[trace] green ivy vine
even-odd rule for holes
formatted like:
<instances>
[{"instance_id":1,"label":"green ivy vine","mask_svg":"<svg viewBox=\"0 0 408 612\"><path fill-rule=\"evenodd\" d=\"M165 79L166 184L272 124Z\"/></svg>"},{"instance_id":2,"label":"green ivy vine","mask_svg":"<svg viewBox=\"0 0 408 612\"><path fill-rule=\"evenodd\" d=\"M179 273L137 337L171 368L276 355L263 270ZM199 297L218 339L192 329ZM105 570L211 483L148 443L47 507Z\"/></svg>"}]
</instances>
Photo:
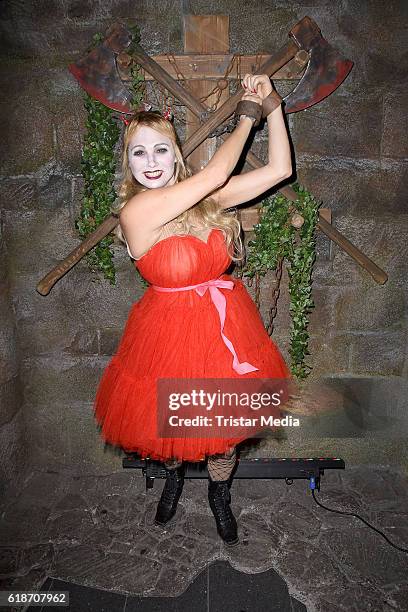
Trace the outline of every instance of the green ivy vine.
<instances>
[{"instance_id":1,"label":"green ivy vine","mask_svg":"<svg viewBox=\"0 0 408 612\"><path fill-rule=\"evenodd\" d=\"M318 204L312 195L296 183L292 186L298 196L294 203L279 193L262 201L259 223L254 226L255 240L249 240L247 261L242 274L251 278L257 275L263 276L270 270L275 270L281 258L288 264L290 307L292 318L290 357L292 374L299 379L305 379L312 369L306 364L305 359L308 352L308 315L314 307L312 296L312 275L315 258L315 231L318 220ZM294 208L304 219L303 225L297 230L290 222Z\"/></svg>"},{"instance_id":2,"label":"green ivy vine","mask_svg":"<svg viewBox=\"0 0 408 612\"><path fill-rule=\"evenodd\" d=\"M94 231L109 214L116 195L114 188L115 164L114 150L119 136L119 128L113 116L113 111L86 94L84 103L87 111L86 130L82 153L81 165L84 182L84 194L80 214L75 223L81 237L85 238ZM113 253L111 249L113 238L108 235L93 248L86 256L88 264L93 272L100 270L111 284L115 284L115 270L113 262Z\"/></svg>"},{"instance_id":3,"label":"green ivy vine","mask_svg":"<svg viewBox=\"0 0 408 612\"><path fill-rule=\"evenodd\" d=\"M95 230L110 213L117 196L114 185L116 161L115 156L115 149L120 133L120 127L114 112L100 102L85 94L84 103L87 113L86 130L82 152L81 167L84 184L84 193L80 213L75 222L80 237L84 239ZM93 248L86 256L86 260L92 272L101 271L110 284L115 284L115 271L112 247L115 239L109 234ZM132 76L131 89L133 94L132 107L137 108L143 99L144 91L144 80L139 66L132 66ZM133 39L138 42L140 38L140 33L138 27L131 27ZM93 39L93 45L99 44L103 39L102 34L96 34Z\"/></svg>"}]
</instances>

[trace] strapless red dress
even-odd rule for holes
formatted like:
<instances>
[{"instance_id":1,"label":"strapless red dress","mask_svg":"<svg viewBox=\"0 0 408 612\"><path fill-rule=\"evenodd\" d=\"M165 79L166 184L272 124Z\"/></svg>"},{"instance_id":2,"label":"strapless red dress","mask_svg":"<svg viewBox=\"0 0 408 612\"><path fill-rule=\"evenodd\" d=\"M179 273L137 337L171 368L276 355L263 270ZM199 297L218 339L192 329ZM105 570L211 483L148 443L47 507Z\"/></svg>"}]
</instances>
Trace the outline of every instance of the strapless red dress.
<instances>
[{"instance_id":1,"label":"strapless red dress","mask_svg":"<svg viewBox=\"0 0 408 612\"><path fill-rule=\"evenodd\" d=\"M268 336L257 308L241 280L224 273L231 263L222 231L213 228L206 242L194 236L171 236L158 242L141 258L134 262L144 278L151 284L141 299L132 306L117 351L104 371L98 387L94 405L95 418L101 427L101 434L106 442L153 459L164 460L172 458L189 461L199 461L207 456L224 452L246 438L161 438L157 436L156 394L158 378L290 378L290 372L278 348ZM220 302L224 302L225 323L221 334L221 321ZM159 288L178 289L201 285L202 291L191 289L163 291ZM218 288L205 291L207 281L215 281Z\"/></svg>"}]
</instances>

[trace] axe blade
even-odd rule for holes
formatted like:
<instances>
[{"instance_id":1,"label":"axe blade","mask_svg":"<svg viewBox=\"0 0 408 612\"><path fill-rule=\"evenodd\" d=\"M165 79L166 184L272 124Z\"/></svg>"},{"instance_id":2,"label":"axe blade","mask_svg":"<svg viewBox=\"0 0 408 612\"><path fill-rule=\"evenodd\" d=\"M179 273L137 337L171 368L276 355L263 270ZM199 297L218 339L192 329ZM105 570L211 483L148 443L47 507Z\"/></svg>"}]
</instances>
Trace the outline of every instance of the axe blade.
<instances>
[{"instance_id":1,"label":"axe blade","mask_svg":"<svg viewBox=\"0 0 408 612\"><path fill-rule=\"evenodd\" d=\"M126 48L130 42L129 34L124 27L116 23L108 32L110 36L77 62L70 64L68 68L80 85L89 95L108 107L119 112L128 114L132 112L132 96L130 92L124 85L119 75L117 67L115 54Z\"/></svg>"},{"instance_id":2,"label":"axe blade","mask_svg":"<svg viewBox=\"0 0 408 612\"><path fill-rule=\"evenodd\" d=\"M291 35L301 47L309 52L310 58L305 72L301 80L293 91L284 98L286 114L301 111L316 104L328 96L339 87L352 69L353 62L345 58L324 39L316 23L311 18L307 17L291 31Z\"/></svg>"}]
</instances>

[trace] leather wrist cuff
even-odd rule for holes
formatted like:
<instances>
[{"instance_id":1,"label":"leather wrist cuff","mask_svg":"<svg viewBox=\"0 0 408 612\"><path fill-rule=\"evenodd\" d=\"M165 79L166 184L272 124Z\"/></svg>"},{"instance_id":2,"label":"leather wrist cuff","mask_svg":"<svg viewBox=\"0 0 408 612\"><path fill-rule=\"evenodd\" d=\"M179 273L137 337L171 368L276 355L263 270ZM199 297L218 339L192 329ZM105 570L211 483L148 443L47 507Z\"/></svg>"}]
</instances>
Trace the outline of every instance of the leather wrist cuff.
<instances>
[{"instance_id":1,"label":"leather wrist cuff","mask_svg":"<svg viewBox=\"0 0 408 612\"><path fill-rule=\"evenodd\" d=\"M267 96L267 97L263 99L262 104L262 112L263 110L262 116L265 118L272 112L282 103L282 99L280 95L274 90Z\"/></svg>"},{"instance_id":2,"label":"leather wrist cuff","mask_svg":"<svg viewBox=\"0 0 408 612\"><path fill-rule=\"evenodd\" d=\"M262 107L257 103L252 101L246 100L242 100L236 105L235 117L238 119L241 115L245 115L254 119L255 120L253 125L254 127L258 126L260 121L262 117Z\"/></svg>"}]
</instances>

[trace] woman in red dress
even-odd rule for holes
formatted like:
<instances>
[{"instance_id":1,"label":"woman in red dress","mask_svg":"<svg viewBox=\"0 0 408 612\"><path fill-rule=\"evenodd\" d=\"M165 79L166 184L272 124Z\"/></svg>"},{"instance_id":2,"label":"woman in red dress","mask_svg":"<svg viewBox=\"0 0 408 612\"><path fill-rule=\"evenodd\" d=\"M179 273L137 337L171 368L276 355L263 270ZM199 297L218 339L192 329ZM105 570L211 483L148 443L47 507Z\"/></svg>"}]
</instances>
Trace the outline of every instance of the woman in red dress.
<instances>
[{"instance_id":1,"label":"woman in red dress","mask_svg":"<svg viewBox=\"0 0 408 612\"><path fill-rule=\"evenodd\" d=\"M157 383L159 379L290 378L289 371L278 349L268 335L255 305L241 280L224 273L232 262L243 258L239 222L226 209L253 199L290 176L292 171L289 142L280 101L267 75L246 75L243 80L243 101L251 102L239 116L237 126L203 169L194 175L186 168L172 123L153 112L138 113L127 126L124 139L119 235L124 240L137 268L150 285L141 299L132 306L118 349L103 374L95 400L95 416L102 428L101 433L107 442L165 463L167 476L155 518L157 524L164 525L174 516L184 481L182 462L208 460L209 482L208 496L219 534L226 544L238 543L237 524L230 507L230 488L235 460L235 445L244 438L228 437L191 437L184 433L177 437L159 437L157 427ZM236 176L231 176L247 140L260 107L267 111L268 139L268 162L264 167Z\"/></svg>"}]
</instances>

